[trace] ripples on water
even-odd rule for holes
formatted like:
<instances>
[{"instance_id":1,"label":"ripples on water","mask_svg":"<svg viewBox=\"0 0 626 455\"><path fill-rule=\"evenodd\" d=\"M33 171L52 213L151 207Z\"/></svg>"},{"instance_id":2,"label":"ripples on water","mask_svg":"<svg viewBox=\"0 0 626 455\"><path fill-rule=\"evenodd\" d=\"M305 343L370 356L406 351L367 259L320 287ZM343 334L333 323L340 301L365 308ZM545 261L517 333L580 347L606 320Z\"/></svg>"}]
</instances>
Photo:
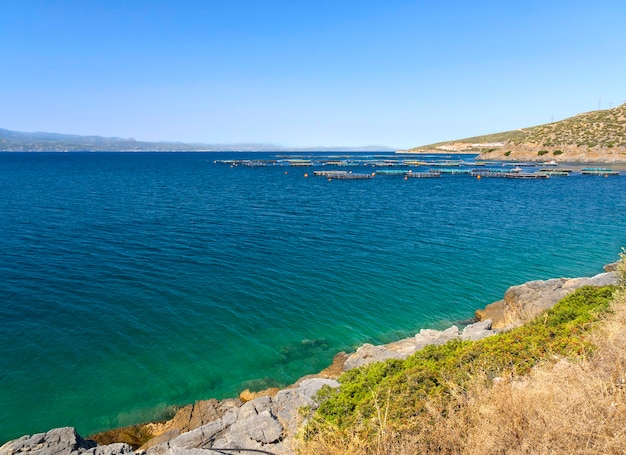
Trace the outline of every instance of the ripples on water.
<instances>
[{"instance_id":1,"label":"ripples on water","mask_svg":"<svg viewBox=\"0 0 626 455\"><path fill-rule=\"evenodd\" d=\"M0 264L2 307L0 315L0 441L66 424L76 426L82 434L159 417L172 406L202 398L235 396L242 389L288 384L301 376L324 368L338 350L350 350L364 342L388 342L426 327L441 327L472 316L474 310L500 298L508 286L532 279L596 274L603 264L614 260L626 240L625 179L575 176L534 181L443 176L439 179L409 179L379 176L372 180L342 181L302 176L310 169L273 167L253 168L214 165L212 160L226 156L206 153L150 154L0 154Z\"/></svg>"}]
</instances>

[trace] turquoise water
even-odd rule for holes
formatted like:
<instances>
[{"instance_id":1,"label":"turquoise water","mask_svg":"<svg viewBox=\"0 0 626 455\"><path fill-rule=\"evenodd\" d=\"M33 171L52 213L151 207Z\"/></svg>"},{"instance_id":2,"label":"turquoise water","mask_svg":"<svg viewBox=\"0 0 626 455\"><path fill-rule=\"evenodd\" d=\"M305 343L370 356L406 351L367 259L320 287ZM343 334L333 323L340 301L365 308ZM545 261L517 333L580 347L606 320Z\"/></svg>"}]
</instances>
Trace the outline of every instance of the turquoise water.
<instances>
[{"instance_id":1,"label":"turquoise water","mask_svg":"<svg viewBox=\"0 0 626 455\"><path fill-rule=\"evenodd\" d=\"M302 176L313 169L277 166L250 167L213 164L214 159L268 157L272 154L162 153L2 153L0 165L0 441L60 426L74 425L82 435L161 417L174 406L198 399L233 397L246 387L258 389L289 384L301 376L325 368L337 351L352 350L364 342L384 343L414 333L423 327L443 327L472 316L475 309L499 299L509 286L533 279L597 274L626 244L626 177L603 178L577 175L543 180L475 179L468 176L446 176L436 179L408 179L388 176L365 180L331 180Z\"/></svg>"}]
</instances>

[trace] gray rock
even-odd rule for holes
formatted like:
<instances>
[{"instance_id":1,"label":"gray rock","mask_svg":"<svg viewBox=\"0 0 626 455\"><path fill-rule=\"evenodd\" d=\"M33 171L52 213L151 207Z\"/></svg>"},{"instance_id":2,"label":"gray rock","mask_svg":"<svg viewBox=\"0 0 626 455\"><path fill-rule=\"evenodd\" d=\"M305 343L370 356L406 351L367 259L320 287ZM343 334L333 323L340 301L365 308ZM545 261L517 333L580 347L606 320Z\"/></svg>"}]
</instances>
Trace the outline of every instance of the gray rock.
<instances>
[{"instance_id":1,"label":"gray rock","mask_svg":"<svg viewBox=\"0 0 626 455\"><path fill-rule=\"evenodd\" d=\"M232 434L237 434L240 439L248 438L262 444L269 444L277 442L281 439L283 432L283 428L274 415L266 410L245 420L239 421L232 425L229 432Z\"/></svg>"},{"instance_id":2,"label":"gray rock","mask_svg":"<svg viewBox=\"0 0 626 455\"><path fill-rule=\"evenodd\" d=\"M615 271L605 273L601 273L590 278L576 278L568 280L564 283L563 288L568 290L573 289L577 289L583 286L591 286L602 287L610 285L618 285L618 277Z\"/></svg>"},{"instance_id":3,"label":"gray rock","mask_svg":"<svg viewBox=\"0 0 626 455\"><path fill-rule=\"evenodd\" d=\"M219 433L226 428L222 419L218 419L214 421L195 429L180 435L170 440L148 448L146 453L149 455L163 455L167 453L169 449L174 448L191 449L204 447Z\"/></svg>"},{"instance_id":4,"label":"gray rock","mask_svg":"<svg viewBox=\"0 0 626 455\"><path fill-rule=\"evenodd\" d=\"M146 450L151 447L155 446L174 438L179 435L195 429L218 419L229 413L236 412L242 403L239 399L232 399L220 400L212 399L197 401L193 404L181 408L171 420L167 422L164 433L151 439L144 444L139 450Z\"/></svg>"},{"instance_id":5,"label":"gray rock","mask_svg":"<svg viewBox=\"0 0 626 455\"><path fill-rule=\"evenodd\" d=\"M273 408L276 415L283 424L289 434L294 434L301 423L302 417L299 412L301 408L308 406L313 410L317 408L318 404L314 401L314 397L322 387L327 386L334 388L339 387L339 382L335 380L329 379L313 378L302 381L297 387L282 390L276 395Z\"/></svg>"},{"instance_id":6,"label":"gray rock","mask_svg":"<svg viewBox=\"0 0 626 455\"><path fill-rule=\"evenodd\" d=\"M531 281L521 285L510 287L506 292L503 300L487 305L484 310L478 310L475 315L481 320L492 319L494 328L509 328L516 327L531 319L543 311L553 306L560 300L581 287L589 285L594 286L603 286L617 284L617 275L613 272L599 274L590 278L563 278Z\"/></svg>"},{"instance_id":7,"label":"gray rock","mask_svg":"<svg viewBox=\"0 0 626 455\"><path fill-rule=\"evenodd\" d=\"M236 422L239 416L239 409L233 409L225 414L222 418L222 420L225 426L229 426Z\"/></svg>"},{"instance_id":8,"label":"gray rock","mask_svg":"<svg viewBox=\"0 0 626 455\"><path fill-rule=\"evenodd\" d=\"M371 344L366 343L358 348L356 352L350 355L346 360L343 366L343 370L346 371L371 363L384 361L390 359L397 359L406 358L406 356L402 353L390 350L384 345L380 345L376 346Z\"/></svg>"},{"instance_id":9,"label":"gray rock","mask_svg":"<svg viewBox=\"0 0 626 455\"><path fill-rule=\"evenodd\" d=\"M238 420L243 420L271 409L272 398L268 396L262 396L247 402L239 408L238 415Z\"/></svg>"},{"instance_id":10,"label":"gray rock","mask_svg":"<svg viewBox=\"0 0 626 455\"><path fill-rule=\"evenodd\" d=\"M470 340L475 341L497 333L492 330L492 320L488 319L487 320L468 325L463 330L461 337L462 340Z\"/></svg>"},{"instance_id":11,"label":"gray rock","mask_svg":"<svg viewBox=\"0 0 626 455\"><path fill-rule=\"evenodd\" d=\"M128 444L122 443L116 443L108 445L97 446L82 453L88 455L118 455L129 454L134 453L132 449Z\"/></svg>"},{"instance_id":12,"label":"gray rock","mask_svg":"<svg viewBox=\"0 0 626 455\"><path fill-rule=\"evenodd\" d=\"M165 455L224 455L224 452L215 451L210 449L187 449L179 447L173 447L165 450L162 454Z\"/></svg>"},{"instance_id":13,"label":"gray rock","mask_svg":"<svg viewBox=\"0 0 626 455\"><path fill-rule=\"evenodd\" d=\"M413 337L384 345L377 345L365 344L358 348L356 352L348 356L343 366L344 371L348 371L355 368L375 362L384 361L390 359L405 359L414 353L430 345L441 345L455 339L469 339L476 340L494 334L490 326L486 330L484 324L466 327L467 332L461 333L456 325L441 331L439 330L423 329Z\"/></svg>"},{"instance_id":14,"label":"gray rock","mask_svg":"<svg viewBox=\"0 0 626 455\"><path fill-rule=\"evenodd\" d=\"M417 348L419 350L429 345L441 345L446 343L451 340L459 338L460 334L457 326L453 326L445 330L440 331L429 329L422 329L415 337Z\"/></svg>"},{"instance_id":15,"label":"gray rock","mask_svg":"<svg viewBox=\"0 0 626 455\"><path fill-rule=\"evenodd\" d=\"M251 415L244 419L238 420L215 437L213 441L208 441L206 447L216 450L223 448L254 450L266 450L274 452L274 449L284 436L284 428L277 419L271 412L266 410L258 414Z\"/></svg>"},{"instance_id":16,"label":"gray rock","mask_svg":"<svg viewBox=\"0 0 626 455\"><path fill-rule=\"evenodd\" d=\"M96 442L84 439L77 434L74 428L70 427L52 429L46 433L41 433L30 436L24 436L16 440L7 442L0 449L0 455L24 454L39 455L62 455L79 454L96 447Z\"/></svg>"},{"instance_id":17,"label":"gray rock","mask_svg":"<svg viewBox=\"0 0 626 455\"><path fill-rule=\"evenodd\" d=\"M172 429L166 431L158 436L152 438L142 445L139 449L139 451L145 451L152 447L162 444L166 443L171 440L179 436L181 433L179 429Z\"/></svg>"}]
</instances>

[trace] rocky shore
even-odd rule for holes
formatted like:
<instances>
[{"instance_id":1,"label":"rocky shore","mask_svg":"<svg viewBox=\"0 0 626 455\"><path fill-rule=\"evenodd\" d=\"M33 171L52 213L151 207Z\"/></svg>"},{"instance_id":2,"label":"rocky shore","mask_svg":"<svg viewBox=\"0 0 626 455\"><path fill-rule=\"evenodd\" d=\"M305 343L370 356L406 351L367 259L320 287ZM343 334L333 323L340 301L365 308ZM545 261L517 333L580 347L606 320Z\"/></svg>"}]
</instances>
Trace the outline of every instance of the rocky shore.
<instances>
[{"instance_id":1,"label":"rocky shore","mask_svg":"<svg viewBox=\"0 0 626 455\"><path fill-rule=\"evenodd\" d=\"M47 455L110 455L140 453L148 455L208 455L230 453L244 453L238 449L273 454L294 454L296 449L295 435L307 416L300 410L305 407L310 411L316 408L315 396L322 387L340 387L336 378L343 372L364 365L389 359L404 359L428 345L443 344L453 339L477 340L520 325L544 310L551 307L562 298L583 286L603 286L617 283L617 275L607 265L606 272L590 278L560 278L542 281L533 281L509 288L503 299L475 312L477 321L462 328L454 326L442 331L423 329L415 336L384 345L365 344L352 354L338 353L331 366L319 374L305 377L284 390L272 389L256 394L246 391L237 399L199 401L180 409L173 419L162 423L144 424L145 429L155 436L136 450L126 443L100 444L80 437L72 427L52 429L46 433L24 436L0 446L0 455L20 454Z\"/></svg>"},{"instance_id":2,"label":"rocky shore","mask_svg":"<svg viewBox=\"0 0 626 455\"><path fill-rule=\"evenodd\" d=\"M622 164L626 163L626 147L617 147L597 146L591 147L572 145L546 146L542 144L532 144L526 143L522 144L504 143L503 146L495 148L489 152L484 152L480 154L479 158L485 160L514 161L528 161L543 162L552 160L561 163L578 163L593 164L597 163L608 164Z\"/></svg>"},{"instance_id":3,"label":"rocky shore","mask_svg":"<svg viewBox=\"0 0 626 455\"><path fill-rule=\"evenodd\" d=\"M431 148L400 150L396 153L421 155L425 154L429 155L436 154L452 155L457 154L478 154L477 160L513 162L531 162L544 163L548 161L554 161L562 164L613 165L626 165L626 147L617 147L597 146L591 147L572 145L546 146L542 144L516 144L508 142L498 143L494 145L488 144L478 144L461 142L457 143L451 142L444 145Z\"/></svg>"}]
</instances>

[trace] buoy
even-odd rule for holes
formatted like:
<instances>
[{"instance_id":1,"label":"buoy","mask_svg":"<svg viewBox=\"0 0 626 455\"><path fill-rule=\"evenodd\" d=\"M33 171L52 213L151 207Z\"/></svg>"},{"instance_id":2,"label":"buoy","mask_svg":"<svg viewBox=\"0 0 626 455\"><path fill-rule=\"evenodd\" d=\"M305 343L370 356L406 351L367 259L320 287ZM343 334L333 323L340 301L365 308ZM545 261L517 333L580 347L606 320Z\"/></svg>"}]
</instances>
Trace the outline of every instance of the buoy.
<instances>
[{"instance_id":1,"label":"buoy","mask_svg":"<svg viewBox=\"0 0 626 455\"><path fill-rule=\"evenodd\" d=\"M284 174L287 175L288 173L286 170Z\"/></svg>"},{"instance_id":2,"label":"buoy","mask_svg":"<svg viewBox=\"0 0 626 455\"><path fill-rule=\"evenodd\" d=\"M374 176L377 174L374 172L370 175Z\"/></svg>"},{"instance_id":3,"label":"buoy","mask_svg":"<svg viewBox=\"0 0 626 455\"><path fill-rule=\"evenodd\" d=\"M306 179L308 177L308 173L305 173L304 176Z\"/></svg>"},{"instance_id":4,"label":"buoy","mask_svg":"<svg viewBox=\"0 0 626 455\"><path fill-rule=\"evenodd\" d=\"M481 176L479 175L477 175L477 179L481 179Z\"/></svg>"}]
</instances>

